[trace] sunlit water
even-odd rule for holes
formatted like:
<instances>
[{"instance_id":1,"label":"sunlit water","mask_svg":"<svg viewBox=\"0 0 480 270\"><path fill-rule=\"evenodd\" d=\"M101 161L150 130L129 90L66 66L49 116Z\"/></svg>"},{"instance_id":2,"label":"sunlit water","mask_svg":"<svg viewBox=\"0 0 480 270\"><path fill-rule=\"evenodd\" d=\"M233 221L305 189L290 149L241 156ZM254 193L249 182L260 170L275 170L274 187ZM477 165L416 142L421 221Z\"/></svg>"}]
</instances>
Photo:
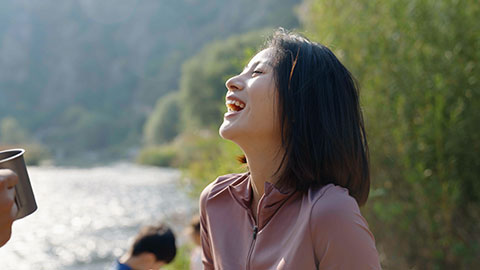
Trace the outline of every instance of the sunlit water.
<instances>
[{"instance_id":1,"label":"sunlit water","mask_svg":"<svg viewBox=\"0 0 480 270\"><path fill-rule=\"evenodd\" d=\"M0 248L0 270L95 270L110 269L112 262L126 250L131 240L142 226L158 221L166 221L174 230L181 242L184 226L188 223L194 207L194 201L188 198L179 186L179 172L175 170L136 166L131 164L120 164L112 166L85 169L71 168L39 167L29 167L29 173L39 209L34 214L14 223L12 239L4 247Z\"/></svg>"}]
</instances>

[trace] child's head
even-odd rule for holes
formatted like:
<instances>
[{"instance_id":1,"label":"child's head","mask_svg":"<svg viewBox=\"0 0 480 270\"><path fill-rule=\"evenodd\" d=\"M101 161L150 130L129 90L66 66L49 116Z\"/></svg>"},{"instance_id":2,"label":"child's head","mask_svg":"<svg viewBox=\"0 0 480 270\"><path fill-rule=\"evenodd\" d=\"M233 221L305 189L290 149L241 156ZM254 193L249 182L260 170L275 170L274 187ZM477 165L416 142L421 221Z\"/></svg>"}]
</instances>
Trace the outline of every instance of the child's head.
<instances>
[{"instance_id":1,"label":"child's head","mask_svg":"<svg viewBox=\"0 0 480 270\"><path fill-rule=\"evenodd\" d=\"M169 228L163 224L159 224L159 225L143 227L137 235L131 248L131 256L138 256L144 254L153 254L155 258L156 263L163 264L167 264L171 262L174 258L176 254L175 236L174 235L170 228Z\"/></svg>"}]
</instances>

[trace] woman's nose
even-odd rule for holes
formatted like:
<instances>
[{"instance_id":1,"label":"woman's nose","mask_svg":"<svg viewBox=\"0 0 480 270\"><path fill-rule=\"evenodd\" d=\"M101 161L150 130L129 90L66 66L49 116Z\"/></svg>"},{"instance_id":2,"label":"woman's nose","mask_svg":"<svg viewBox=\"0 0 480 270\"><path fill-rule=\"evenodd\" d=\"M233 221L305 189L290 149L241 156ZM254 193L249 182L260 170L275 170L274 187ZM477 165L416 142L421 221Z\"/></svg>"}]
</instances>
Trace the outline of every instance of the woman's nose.
<instances>
[{"instance_id":1,"label":"woman's nose","mask_svg":"<svg viewBox=\"0 0 480 270\"><path fill-rule=\"evenodd\" d=\"M243 89L244 87L244 86L239 77L239 75L237 75L227 80L225 85L226 85L227 90L232 91L238 91Z\"/></svg>"}]
</instances>

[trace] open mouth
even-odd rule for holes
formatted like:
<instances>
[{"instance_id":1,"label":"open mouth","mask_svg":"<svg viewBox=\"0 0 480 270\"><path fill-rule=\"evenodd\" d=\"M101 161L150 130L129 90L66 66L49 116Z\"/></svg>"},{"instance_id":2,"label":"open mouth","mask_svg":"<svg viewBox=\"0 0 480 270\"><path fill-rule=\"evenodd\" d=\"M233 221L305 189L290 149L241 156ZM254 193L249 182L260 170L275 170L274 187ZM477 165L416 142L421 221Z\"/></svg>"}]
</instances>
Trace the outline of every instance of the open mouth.
<instances>
[{"instance_id":1,"label":"open mouth","mask_svg":"<svg viewBox=\"0 0 480 270\"><path fill-rule=\"evenodd\" d=\"M228 109L229 112L237 112L243 110L245 107L245 103L242 102L242 101L231 99L230 99L226 101L226 105Z\"/></svg>"}]
</instances>

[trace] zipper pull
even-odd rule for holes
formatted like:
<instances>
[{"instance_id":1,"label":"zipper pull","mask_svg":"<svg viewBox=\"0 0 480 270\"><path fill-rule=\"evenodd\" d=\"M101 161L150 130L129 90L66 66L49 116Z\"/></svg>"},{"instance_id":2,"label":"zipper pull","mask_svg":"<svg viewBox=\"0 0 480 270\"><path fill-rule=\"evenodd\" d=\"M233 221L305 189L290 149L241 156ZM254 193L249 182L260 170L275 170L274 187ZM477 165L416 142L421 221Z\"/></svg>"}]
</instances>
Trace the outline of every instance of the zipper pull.
<instances>
[{"instance_id":1,"label":"zipper pull","mask_svg":"<svg viewBox=\"0 0 480 270\"><path fill-rule=\"evenodd\" d=\"M258 231L258 227L255 225L253 229L253 238L255 241Z\"/></svg>"}]
</instances>

